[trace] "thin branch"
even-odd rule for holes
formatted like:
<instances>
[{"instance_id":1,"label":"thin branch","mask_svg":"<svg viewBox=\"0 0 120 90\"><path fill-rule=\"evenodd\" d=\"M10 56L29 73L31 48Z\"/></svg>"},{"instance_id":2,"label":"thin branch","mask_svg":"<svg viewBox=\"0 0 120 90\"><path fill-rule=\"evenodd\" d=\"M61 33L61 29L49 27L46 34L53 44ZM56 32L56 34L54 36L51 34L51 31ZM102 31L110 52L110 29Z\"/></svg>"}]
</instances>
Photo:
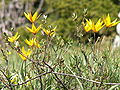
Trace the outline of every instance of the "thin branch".
<instances>
[{"instance_id":1,"label":"thin branch","mask_svg":"<svg viewBox=\"0 0 120 90\"><path fill-rule=\"evenodd\" d=\"M52 73L53 74L61 75L66 76L73 77L84 80L90 82L96 83L97 84L101 84L101 83L105 85L120 85L120 83L104 83L97 81L87 79L83 77L78 76L70 74L63 73L53 72L47 72L43 73L35 77L25 81L25 82L18 84L12 84L11 86L15 87L13 86L19 86L25 84L30 81L33 80L34 80L44 75ZM6 87L8 86L4 86L4 88Z\"/></svg>"},{"instance_id":2,"label":"thin branch","mask_svg":"<svg viewBox=\"0 0 120 90\"><path fill-rule=\"evenodd\" d=\"M50 72L45 72L47 73L43 73L35 77L25 81L26 82L24 82L20 84L12 84L12 86L16 86L25 84L30 81L38 78L49 73L52 73Z\"/></svg>"},{"instance_id":3,"label":"thin branch","mask_svg":"<svg viewBox=\"0 0 120 90\"><path fill-rule=\"evenodd\" d=\"M10 82L7 76L4 71L0 70L0 71L6 79L9 84L6 84L6 88L7 87L11 90L11 87ZM5 83L4 82L4 84L5 84Z\"/></svg>"},{"instance_id":4,"label":"thin branch","mask_svg":"<svg viewBox=\"0 0 120 90\"><path fill-rule=\"evenodd\" d=\"M49 73L52 73L50 72L47 72L43 73L33 78L29 79L24 82L16 84L14 84L10 85L14 87L15 86L19 86L25 84L30 81L34 80L40 77ZM6 87L5 85L4 87Z\"/></svg>"},{"instance_id":5,"label":"thin branch","mask_svg":"<svg viewBox=\"0 0 120 90\"><path fill-rule=\"evenodd\" d=\"M78 76L70 74L63 73L53 72L51 72L59 75L61 75L68 76L77 78L87 81L99 84L101 84L101 83L105 85L120 85L120 83L105 83L92 80L87 79L83 77Z\"/></svg>"}]
</instances>

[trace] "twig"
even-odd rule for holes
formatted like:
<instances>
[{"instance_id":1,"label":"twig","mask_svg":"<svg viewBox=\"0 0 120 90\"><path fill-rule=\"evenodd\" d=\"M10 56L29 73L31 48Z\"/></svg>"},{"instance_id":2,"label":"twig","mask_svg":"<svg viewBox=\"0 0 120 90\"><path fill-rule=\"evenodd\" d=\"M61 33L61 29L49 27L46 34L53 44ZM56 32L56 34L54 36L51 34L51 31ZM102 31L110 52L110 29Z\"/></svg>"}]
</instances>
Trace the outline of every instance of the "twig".
<instances>
[{"instance_id":1,"label":"twig","mask_svg":"<svg viewBox=\"0 0 120 90\"><path fill-rule=\"evenodd\" d=\"M43 73L33 78L29 79L24 82L16 84L14 84L10 85L14 87L15 86L19 86L25 84L30 81L34 80L40 77L49 73L52 73L50 72L47 72ZM4 88L6 87L8 86L4 86Z\"/></svg>"},{"instance_id":2,"label":"twig","mask_svg":"<svg viewBox=\"0 0 120 90\"><path fill-rule=\"evenodd\" d=\"M19 86L25 84L30 81L33 80L34 80L44 75L52 73L53 74L61 75L66 76L73 77L84 80L90 82L97 83L95 84L100 84L102 83L101 82L87 79L83 77L78 76L70 74L63 73L53 72L47 72L43 73L35 77L25 81L25 82L18 84L12 84L11 86L15 87L13 86ZM107 85L120 85L120 83L103 83L101 84ZM6 87L8 86L4 86L4 88Z\"/></svg>"},{"instance_id":3,"label":"twig","mask_svg":"<svg viewBox=\"0 0 120 90\"><path fill-rule=\"evenodd\" d=\"M62 81L57 75L56 73L53 73L55 75L56 79L61 84L61 83L65 90L68 90L67 88ZM44 64L47 66L51 69L51 71L54 71L54 69L43 60ZM51 72L52 73L52 72Z\"/></svg>"},{"instance_id":4,"label":"twig","mask_svg":"<svg viewBox=\"0 0 120 90\"><path fill-rule=\"evenodd\" d=\"M43 73L33 78L29 79L22 83L18 84L13 84L10 86L17 86L25 84L30 81L38 78L49 73L52 73L50 72L46 72L44 73Z\"/></svg>"},{"instance_id":5,"label":"twig","mask_svg":"<svg viewBox=\"0 0 120 90\"><path fill-rule=\"evenodd\" d=\"M102 83L97 81L87 79L83 77L78 76L70 74L63 73L53 72L51 72L59 75L61 75L68 76L77 78L87 81L99 84L100 84ZM120 83L103 83L101 84L107 85L120 85Z\"/></svg>"},{"instance_id":6,"label":"twig","mask_svg":"<svg viewBox=\"0 0 120 90\"><path fill-rule=\"evenodd\" d=\"M6 86L7 87L11 90L12 90L10 83L10 82L7 76L4 72L5 71L0 70L0 71L4 76L6 79L8 83Z\"/></svg>"}]
</instances>

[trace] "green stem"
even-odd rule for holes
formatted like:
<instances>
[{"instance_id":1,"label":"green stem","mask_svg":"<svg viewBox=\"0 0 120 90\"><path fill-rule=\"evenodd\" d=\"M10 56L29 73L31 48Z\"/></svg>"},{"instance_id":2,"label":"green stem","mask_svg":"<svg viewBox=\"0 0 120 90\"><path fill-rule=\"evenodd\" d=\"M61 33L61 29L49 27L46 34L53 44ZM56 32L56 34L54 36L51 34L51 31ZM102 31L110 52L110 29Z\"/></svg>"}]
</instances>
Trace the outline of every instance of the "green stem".
<instances>
[{"instance_id":1,"label":"green stem","mask_svg":"<svg viewBox=\"0 0 120 90\"><path fill-rule=\"evenodd\" d=\"M25 62L25 78L26 76L26 60Z\"/></svg>"}]
</instances>

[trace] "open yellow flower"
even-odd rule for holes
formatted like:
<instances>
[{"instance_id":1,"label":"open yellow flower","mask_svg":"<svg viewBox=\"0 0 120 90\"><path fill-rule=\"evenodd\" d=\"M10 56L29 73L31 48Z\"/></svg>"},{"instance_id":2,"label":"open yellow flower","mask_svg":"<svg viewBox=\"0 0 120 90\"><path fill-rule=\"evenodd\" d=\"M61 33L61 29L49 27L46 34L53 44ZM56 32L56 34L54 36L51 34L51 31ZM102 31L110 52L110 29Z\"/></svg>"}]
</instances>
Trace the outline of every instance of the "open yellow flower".
<instances>
[{"instance_id":1,"label":"open yellow flower","mask_svg":"<svg viewBox=\"0 0 120 90\"><path fill-rule=\"evenodd\" d=\"M25 40L26 44L27 44L32 47L35 46L38 48L40 48L40 46L38 42L37 40L36 42L36 38L32 38L32 39L28 41L27 39Z\"/></svg>"},{"instance_id":2,"label":"open yellow flower","mask_svg":"<svg viewBox=\"0 0 120 90\"><path fill-rule=\"evenodd\" d=\"M36 25L35 27L34 23L32 23L32 28L26 27L28 31L29 31L34 34L35 34L41 29L42 25L40 24L36 29Z\"/></svg>"},{"instance_id":3,"label":"open yellow flower","mask_svg":"<svg viewBox=\"0 0 120 90\"><path fill-rule=\"evenodd\" d=\"M86 25L84 22L82 23L84 27L84 29L87 33L88 32L92 29L92 23L94 23L90 20L87 20L86 18Z\"/></svg>"},{"instance_id":4,"label":"open yellow flower","mask_svg":"<svg viewBox=\"0 0 120 90\"><path fill-rule=\"evenodd\" d=\"M84 29L86 32L90 32L88 31L93 30L93 32L97 32L101 29L102 29L104 25L103 26L103 21L101 21L101 19L98 20L96 24L90 19L88 21L86 18L86 24L83 23Z\"/></svg>"},{"instance_id":5,"label":"open yellow flower","mask_svg":"<svg viewBox=\"0 0 120 90\"><path fill-rule=\"evenodd\" d=\"M29 57L32 52L29 48L28 51L25 51L24 47L23 46L21 50L22 54L19 54L21 58L25 61L28 59L25 57Z\"/></svg>"},{"instance_id":6,"label":"open yellow flower","mask_svg":"<svg viewBox=\"0 0 120 90\"><path fill-rule=\"evenodd\" d=\"M8 37L8 41L10 42L14 42L21 36L17 34L19 33L18 32L14 35L16 36Z\"/></svg>"},{"instance_id":7,"label":"open yellow flower","mask_svg":"<svg viewBox=\"0 0 120 90\"><path fill-rule=\"evenodd\" d=\"M55 28L51 30L47 30L44 28L42 28L45 34L49 36L53 36L55 34L56 28Z\"/></svg>"},{"instance_id":8,"label":"open yellow flower","mask_svg":"<svg viewBox=\"0 0 120 90\"><path fill-rule=\"evenodd\" d=\"M103 17L103 22L105 23L106 27L110 27L114 26L119 23L120 23L120 22L119 20L118 22L116 18L115 20L111 22L111 19L109 14L105 17ZM116 23L116 21L117 21L117 22Z\"/></svg>"},{"instance_id":9,"label":"open yellow flower","mask_svg":"<svg viewBox=\"0 0 120 90\"><path fill-rule=\"evenodd\" d=\"M26 13L24 12L25 17L32 23L33 23L41 16L37 14L39 13L37 12L35 12L33 16L31 13Z\"/></svg>"},{"instance_id":10,"label":"open yellow flower","mask_svg":"<svg viewBox=\"0 0 120 90\"><path fill-rule=\"evenodd\" d=\"M92 28L93 32L97 32L101 29L102 29L104 25L103 24L103 20L102 22L100 18L95 25L93 21L92 26Z\"/></svg>"}]
</instances>

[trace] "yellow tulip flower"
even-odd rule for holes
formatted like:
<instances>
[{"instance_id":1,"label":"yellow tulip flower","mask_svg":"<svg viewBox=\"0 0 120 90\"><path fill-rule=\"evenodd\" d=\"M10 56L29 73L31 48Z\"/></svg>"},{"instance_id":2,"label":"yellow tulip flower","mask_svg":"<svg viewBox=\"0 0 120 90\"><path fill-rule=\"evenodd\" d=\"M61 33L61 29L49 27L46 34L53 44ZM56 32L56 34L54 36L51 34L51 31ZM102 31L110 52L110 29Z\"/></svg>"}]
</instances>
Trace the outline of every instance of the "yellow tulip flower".
<instances>
[{"instance_id":1,"label":"yellow tulip flower","mask_svg":"<svg viewBox=\"0 0 120 90\"><path fill-rule=\"evenodd\" d=\"M90 20L87 20L86 18L86 25L84 22L82 23L84 27L84 29L87 33L88 32L92 29L92 23L94 23Z\"/></svg>"},{"instance_id":2,"label":"yellow tulip flower","mask_svg":"<svg viewBox=\"0 0 120 90\"><path fill-rule=\"evenodd\" d=\"M98 20L96 24L94 24L94 23L91 19L87 20L86 18L86 24L83 23L84 29L86 32L90 32L88 31L93 30L93 32L97 32L101 29L102 29L104 25L103 26L103 21L101 21L101 19Z\"/></svg>"},{"instance_id":3,"label":"yellow tulip flower","mask_svg":"<svg viewBox=\"0 0 120 90\"><path fill-rule=\"evenodd\" d=\"M116 24L120 23L120 21L117 21L117 19L116 19L113 21L111 22L111 19L109 13L106 17L103 17L103 22L104 22L104 24L106 25L106 27L112 27L112 26L115 26ZM116 21L117 21L117 22Z\"/></svg>"},{"instance_id":4,"label":"yellow tulip flower","mask_svg":"<svg viewBox=\"0 0 120 90\"><path fill-rule=\"evenodd\" d=\"M91 19L87 20L86 18L86 24L83 23L84 29L86 32L90 32L88 31L93 30L93 32L98 32L104 25L103 26L103 21L101 21L101 19L98 20L96 24L94 24L94 23Z\"/></svg>"},{"instance_id":5,"label":"yellow tulip flower","mask_svg":"<svg viewBox=\"0 0 120 90\"><path fill-rule=\"evenodd\" d=\"M40 48L40 46L38 42L37 43L36 38L32 38L32 39L28 41L27 39L25 40L26 44L27 44L32 47L35 46L38 48Z\"/></svg>"},{"instance_id":6,"label":"yellow tulip flower","mask_svg":"<svg viewBox=\"0 0 120 90\"><path fill-rule=\"evenodd\" d=\"M103 20L102 22L100 18L95 25L93 21L92 28L93 32L97 32L101 29L102 29L104 25L103 24Z\"/></svg>"},{"instance_id":7,"label":"yellow tulip flower","mask_svg":"<svg viewBox=\"0 0 120 90\"><path fill-rule=\"evenodd\" d=\"M45 34L49 36L53 36L55 33L56 28L55 28L51 30L47 30L44 28L42 28Z\"/></svg>"},{"instance_id":8,"label":"yellow tulip flower","mask_svg":"<svg viewBox=\"0 0 120 90\"><path fill-rule=\"evenodd\" d=\"M16 36L8 37L8 41L10 42L14 42L21 36L17 34L19 33L18 32L14 35Z\"/></svg>"},{"instance_id":9,"label":"yellow tulip flower","mask_svg":"<svg viewBox=\"0 0 120 90\"><path fill-rule=\"evenodd\" d=\"M42 25L39 25L36 29L36 25L35 27L34 23L32 23L32 28L26 27L28 31L29 31L34 34L35 34L41 29Z\"/></svg>"},{"instance_id":10,"label":"yellow tulip flower","mask_svg":"<svg viewBox=\"0 0 120 90\"><path fill-rule=\"evenodd\" d=\"M33 16L31 13L26 13L24 12L25 17L32 23L33 23L41 16L37 14L39 13L37 12L35 12Z\"/></svg>"},{"instance_id":11,"label":"yellow tulip flower","mask_svg":"<svg viewBox=\"0 0 120 90\"><path fill-rule=\"evenodd\" d=\"M25 51L24 47L23 46L21 50L22 54L19 54L21 58L25 61L28 59L25 57L29 57L32 52L29 48L28 51Z\"/></svg>"}]
</instances>

